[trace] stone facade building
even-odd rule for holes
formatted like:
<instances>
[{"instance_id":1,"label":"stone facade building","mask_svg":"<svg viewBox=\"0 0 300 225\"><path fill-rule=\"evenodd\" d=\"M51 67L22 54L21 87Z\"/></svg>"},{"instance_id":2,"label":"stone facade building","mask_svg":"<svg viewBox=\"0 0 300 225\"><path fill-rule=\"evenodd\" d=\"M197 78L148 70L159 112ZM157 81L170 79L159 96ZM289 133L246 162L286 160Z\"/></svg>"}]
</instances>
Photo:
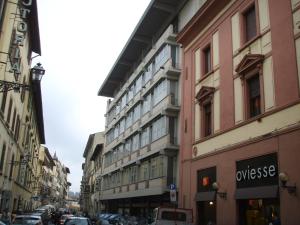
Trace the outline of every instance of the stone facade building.
<instances>
[{"instance_id":1,"label":"stone facade building","mask_svg":"<svg viewBox=\"0 0 300 225\"><path fill-rule=\"evenodd\" d=\"M192 18L182 28L176 39L183 46L183 73L185 77L181 87L182 92L180 162L180 194L179 199L181 207L192 208L195 216L195 224L205 225L210 221L218 225L237 224L268 224L277 216L281 221L281 225L300 224L299 210L300 206L298 187L300 183L299 169L300 150L300 115L299 28L299 0L274 1L270 0L216 1L203 1L192 16L185 12L191 12L196 1L191 0L185 7L180 16Z\"/></svg>"},{"instance_id":2,"label":"stone facade building","mask_svg":"<svg viewBox=\"0 0 300 225\"><path fill-rule=\"evenodd\" d=\"M35 195L34 188L36 187L38 176L38 160L40 152L40 145L45 143L41 92L40 81L34 80L32 66L32 53L41 54L36 0L30 1L5 0L0 2L0 109L0 210L7 210L11 211L22 210L29 210L33 207L35 203L31 197ZM25 85L27 87L18 88L18 84Z\"/></svg>"}]
</instances>

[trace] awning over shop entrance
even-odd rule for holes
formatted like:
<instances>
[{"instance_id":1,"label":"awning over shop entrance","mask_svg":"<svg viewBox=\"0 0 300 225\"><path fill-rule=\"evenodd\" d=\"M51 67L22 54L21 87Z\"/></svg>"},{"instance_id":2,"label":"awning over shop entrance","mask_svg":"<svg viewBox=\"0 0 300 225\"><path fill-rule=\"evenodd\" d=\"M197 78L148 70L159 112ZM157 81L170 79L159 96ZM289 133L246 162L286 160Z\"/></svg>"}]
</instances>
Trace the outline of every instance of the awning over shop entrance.
<instances>
[{"instance_id":1,"label":"awning over shop entrance","mask_svg":"<svg viewBox=\"0 0 300 225\"><path fill-rule=\"evenodd\" d=\"M214 191L209 191L207 192L198 192L195 197L195 200L198 201L214 201L215 199L216 192Z\"/></svg>"},{"instance_id":2,"label":"awning over shop entrance","mask_svg":"<svg viewBox=\"0 0 300 225\"><path fill-rule=\"evenodd\" d=\"M278 185L274 185L270 186L253 187L249 188L241 188L236 190L235 197L237 199L249 199L268 198L274 198L278 197Z\"/></svg>"}]
</instances>

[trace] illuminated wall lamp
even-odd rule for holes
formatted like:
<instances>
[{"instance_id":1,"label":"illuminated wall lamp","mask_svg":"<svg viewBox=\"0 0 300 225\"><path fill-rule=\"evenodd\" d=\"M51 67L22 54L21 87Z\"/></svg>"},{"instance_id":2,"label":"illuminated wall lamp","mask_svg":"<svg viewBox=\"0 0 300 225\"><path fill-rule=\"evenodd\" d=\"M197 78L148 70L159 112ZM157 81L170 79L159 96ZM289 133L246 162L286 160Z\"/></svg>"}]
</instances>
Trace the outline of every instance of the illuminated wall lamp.
<instances>
[{"instance_id":1,"label":"illuminated wall lamp","mask_svg":"<svg viewBox=\"0 0 300 225\"><path fill-rule=\"evenodd\" d=\"M289 180L289 179L288 175L284 172L280 172L282 173L279 173L279 179L281 183L281 187L285 189L287 189L288 193L292 194L296 194L296 185L292 186L290 186L286 185L288 180Z\"/></svg>"},{"instance_id":2,"label":"illuminated wall lamp","mask_svg":"<svg viewBox=\"0 0 300 225\"><path fill-rule=\"evenodd\" d=\"M225 192L218 192L219 188L220 188L218 183L216 182L215 181L212 185L212 186L216 193L220 198L227 199L227 193Z\"/></svg>"}]
</instances>

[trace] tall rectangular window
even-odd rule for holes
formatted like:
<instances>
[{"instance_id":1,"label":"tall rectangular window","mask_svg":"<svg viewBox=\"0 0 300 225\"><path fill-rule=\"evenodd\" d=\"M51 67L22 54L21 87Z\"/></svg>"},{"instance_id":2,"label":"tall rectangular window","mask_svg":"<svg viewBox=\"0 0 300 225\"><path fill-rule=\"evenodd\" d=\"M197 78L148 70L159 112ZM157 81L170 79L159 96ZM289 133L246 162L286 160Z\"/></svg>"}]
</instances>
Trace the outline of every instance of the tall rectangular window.
<instances>
[{"instance_id":1,"label":"tall rectangular window","mask_svg":"<svg viewBox=\"0 0 300 225\"><path fill-rule=\"evenodd\" d=\"M129 155L131 151L131 139L127 139L125 144L124 155Z\"/></svg>"},{"instance_id":2,"label":"tall rectangular window","mask_svg":"<svg viewBox=\"0 0 300 225\"><path fill-rule=\"evenodd\" d=\"M253 5L242 15L244 15L245 33L245 42L247 42L254 38L255 37L257 33L256 16L255 6Z\"/></svg>"},{"instance_id":3,"label":"tall rectangular window","mask_svg":"<svg viewBox=\"0 0 300 225\"><path fill-rule=\"evenodd\" d=\"M4 115L6 103L7 97L7 91L4 91L2 96L1 109L1 110Z\"/></svg>"},{"instance_id":4,"label":"tall rectangular window","mask_svg":"<svg viewBox=\"0 0 300 225\"><path fill-rule=\"evenodd\" d=\"M144 129L143 130L141 136L141 147L143 147L147 145L148 143L149 145L150 136L149 129L148 127Z\"/></svg>"},{"instance_id":5,"label":"tall rectangular window","mask_svg":"<svg viewBox=\"0 0 300 225\"><path fill-rule=\"evenodd\" d=\"M6 1L2 0L0 0L0 30L2 30L2 28L4 17L5 7Z\"/></svg>"},{"instance_id":6,"label":"tall rectangular window","mask_svg":"<svg viewBox=\"0 0 300 225\"><path fill-rule=\"evenodd\" d=\"M134 166L130 168L130 183L134 183L137 182L137 166Z\"/></svg>"},{"instance_id":7,"label":"tall rectangular window","mask_svg":"<svg viewBox=\"0 0 300 225\"><path fill-rule=\"evenodd\" d=\"M134 136L133 135L132 144L132 151L134 151L138 150L140 145L139 144L139 134L138 134Z\"/></svg>"},{"instance_id":8,"label":"tall rectangular window","mask_svg":"<svg viewBox=\"0 0 300 225\"><path fill-rule=\"evenodd\" d=\"M141 181L149 179L149 165L148 161L147 161L143 163L140 168L140 176L139 180Z\"/></svg>"},{"instance_id":9,"label":"tall rectangular window","mask_svg":"<svg viewBox=\"0 0 300 225\"><path fill-rule=\"evenodd\" d=\"M120 122L120 124L119 133L122 134L124 132L125 128L125 119L122 119Z\"/></svg>"},{"instance_id":10,"label":"tall rectangular window","mask_svg":"<svg viewBox=\"0 0 300 225\"><path fill-rule=\"evenodd\" d=\"M132 125L133 113L131 110L130 112L128 112L126 119L125 125L126 123L126 129L130 127Z\"/></svg>"},{"instance_id":11,"label":"tall rectangular window","mask_svg":"<svg viewBox=\"0 0 300 225\"><path fill-rule=\"evenodd\" d=\"M146 67L146 70L144 74L144 81L143 83L144 85L148 83L148 81L150 81L152 77L152 68L153 64L152 63L150 64Z\"/></svg>"},{"instance_id":12,"label":"tall rectangular window","mask_svg":"<svg viewBox=\"0 0 300 225\"><path fill-rule=\"evenodd\" d=\"M203 58L204 56L203 62L204 74L205 74L209 73L212 69L211 54L211 49L210 45L206 47L203 51Z\"/></svg>"},{"instance_id":13,"label":"tall rectangular window","mask_svg":"<svg viewBox=\"0 0 300 225\"><path fill-rule=\"evenodd\" d=\"M249 107L249 117L251 118L261 114L261 99L260 88L260 84L259 75L257 75L247 80L248 89Z\"/></svg>"},{"instance_id":14,"label":"tall rectangular window","mask_svg":"<svg viewBox=\"0 0 300 225\"><path fill-rule=\"evenodd\" d=\"M14 108L13 116L12 125L12 131L14 131L15 127L16 113L16 108Z\"/></svg>"},{"instance_id":15,"label":"tall rectangular window","mask_svg":"<svg viewBox=\"0 0 300 225\"><path fill-rule=\"evenodd\" d=\"M7 117L7 122L9 125L11 117L12 104L12 102L13 104L12 99L10 99L9 104L8 112Z\"/></svg>"},{"instance_id":16,"label":"tall rectangular window","mask_svg":"<svg viewBox=\"0 0 300 225\"><path fill-rule=\"evenodd\" d=\"M152 124L152 131L151 133L152 141L154 141L160 138L166 134L166 119L165 117L161 117Z\"/></svg>"},{"instance_id":17,"label":"tall rectangular window","mask_svg":"<svg viewBox=\"0 0 300 225\"><path fill-rule=\"evenodd\" d=\"M150 111L151 105L151 94L150 94L146 96L145 97L145 98L143 102L142 113L143 114L148 113L146 112Z\"/></svg>"},{"instance_id":18,"label":"tall rectangular window","mask_svg":"<svg viewBox=\"0 0 300 225\"><path fill-rule=\"evenodd\" d=\"M133 122L136 122L139 118L140 120L141 105L139 104L135 106L133 113Z\"/></svg>"},{"instance_id":19,"label":"tall rectangular window","mask_svg":"<svg viewBox=\"0 0 300 225\"><path fill-rule=\"evenodd\" d=\"M126 106L127 100L127 96L128 95L124 94L121 99L121 109L122 109Z\"/></svg>"},{"instance_id":20,"label":"tall rectangular window","mask_svg":"<svg viewBox=\"0 0 300 225\"><path fill-rule=\"evenodd\" d=\"M210 101L209 103L208 103L204 105L203 106L203 113L204 119L203 117L204 127L204 135L205 137L211 135L212 131L212 105Z\"/></svg>"},{"instance_id":21,"label":"tall rectangular window","mask_svg":"<svg viewBox=\"0 0 300 225\"><path fill-rule=\"evenodd\" d=\"M10 179L12 179L13 171L14 164L12 163L16 160L14 159L15 157L13 154L12 156L10 167L9 178Z\"/></svg>"},{"instance_id":22,"label":"tall rectangular window","mask_svg":"<svg viewBox=\"0 0 300 225\"><path fill-rule=\"evenodd\" d=\"M20 124L21 124L20 117L18 114L17 117L15 129L15 139L18 140L19 138Z\"/></svg>"},{"instance_id":23,"label":"tall rectangular window","mask_svg":"<svg viewBox=\"0 0 300 225\"><path fill-rule=\"evenodd\" d=\"M142 86L143 79L142 76L139 76L135 82L135 93L133 94L136 94L141 90Z\"/></svg>"},{"instance_id":24,"label":"tall rectangular window","mask_svg":"<svg viewBox=\"0 0 300 225\"><path fill-rule=\"evenodd\" d=\"M4 166L5 157L6 151L6 144L3 144L1 155L0 167L0 171L3 172Z\"/></svg>"},{"instance_id":25,"label":"tall rectangular window","mask_svg":"<svg viewBox=\"0 0 300 225\"><path fill-rule=\"evenodd\" d=\"M153 106L154 106L167 96L168 92L167 88L168 90L167 80L163 80L162 82L157 85L154 89L153 94Z\"/></svg>"}]
</instances>

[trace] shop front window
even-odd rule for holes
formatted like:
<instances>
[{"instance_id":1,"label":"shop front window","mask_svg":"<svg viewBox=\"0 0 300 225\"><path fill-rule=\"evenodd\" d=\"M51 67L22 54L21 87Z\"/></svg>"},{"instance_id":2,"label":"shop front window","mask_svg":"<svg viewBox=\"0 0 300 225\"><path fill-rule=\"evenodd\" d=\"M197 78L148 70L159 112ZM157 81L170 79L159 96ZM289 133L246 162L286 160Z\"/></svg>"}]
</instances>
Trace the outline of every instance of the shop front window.
<instances>
[{"instance_id":1,"label":"shop front window","mask_svg":"<svg viewBox=\"0 0 300 225\"><path fill-rule=\"evenodd\" d=\"M279 208L280 208L279 199L275 198L271 198L273 199L251 199L239 200L239 224L242 225L267 225L271 224L274 225L278 225L282 223L280 223Z\"/></svg>"}]
</instances>

